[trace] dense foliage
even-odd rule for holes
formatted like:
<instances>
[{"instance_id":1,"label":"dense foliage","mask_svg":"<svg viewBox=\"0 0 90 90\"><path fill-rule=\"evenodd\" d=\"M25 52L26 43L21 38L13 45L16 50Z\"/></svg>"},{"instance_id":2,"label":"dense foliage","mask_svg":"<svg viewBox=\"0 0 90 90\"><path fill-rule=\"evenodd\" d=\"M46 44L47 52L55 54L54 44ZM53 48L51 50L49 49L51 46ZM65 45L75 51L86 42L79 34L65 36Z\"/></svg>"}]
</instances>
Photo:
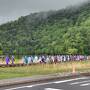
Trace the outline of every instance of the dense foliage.
<instances>
[{"instance_id":1,"label":"dense foliage","mask_svg":"<svg viewBox=\"0 0 90 90\"><path fill-rule=\"evenodd\" d=\"M15 21L9 22L0 26L0 54L7 54L5 53L14 54L52 54L90 54L90 2L89 2L77 7L71 7L57 11L42 12L38 13L31 14L27 16L21 17L17 20Z\"/></svg>"}]
</instances>

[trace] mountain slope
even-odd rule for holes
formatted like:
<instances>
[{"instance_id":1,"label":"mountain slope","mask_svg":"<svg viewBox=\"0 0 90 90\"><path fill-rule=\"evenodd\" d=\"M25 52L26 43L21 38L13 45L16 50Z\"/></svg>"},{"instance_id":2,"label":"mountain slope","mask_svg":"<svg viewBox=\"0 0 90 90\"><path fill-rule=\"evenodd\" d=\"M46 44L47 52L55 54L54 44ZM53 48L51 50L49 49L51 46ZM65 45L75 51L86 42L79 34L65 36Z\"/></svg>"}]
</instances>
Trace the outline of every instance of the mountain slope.
<instances>
[{"instance_id":1,"label":"mountain slope","mask_svg":"<svg viewBox=\"0 0 90 90\"><path fill-rule=\"evenodd\" d=\"M90 16L90 2L89 2L77 7L73 7L56 11L53 11L36 13L23 17L22 17L17 20L16 21L7 23L0 26L0 50L1 54L7 54L5 53L14 54L43 54L41 53L50 54L90 54Z\"/></svg>"}]
</instances>

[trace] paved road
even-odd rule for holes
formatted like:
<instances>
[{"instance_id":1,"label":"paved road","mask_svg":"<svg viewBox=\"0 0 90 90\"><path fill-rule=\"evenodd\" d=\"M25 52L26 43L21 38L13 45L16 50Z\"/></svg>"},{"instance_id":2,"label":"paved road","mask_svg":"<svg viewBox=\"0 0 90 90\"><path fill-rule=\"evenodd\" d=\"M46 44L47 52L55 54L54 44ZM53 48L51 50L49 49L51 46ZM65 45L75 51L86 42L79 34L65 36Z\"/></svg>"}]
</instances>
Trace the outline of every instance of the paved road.
<instances>
[{"instance_id":1,"label":"paved road","mask_svg":"<svg viewBox=\"0 0 90 90\"><path fill-rule=\"evenodd\" d=\"M57 80L43 83L38 83L40 84L36 83L38 84L32 84L30 85L29 83L25 85L26 84L14 86L8 87L0 88L0 90L90 90L90 77L80 77L82 78L78 78L70 79L61 80L55 81Z\"/></svg>"}]
</instances>

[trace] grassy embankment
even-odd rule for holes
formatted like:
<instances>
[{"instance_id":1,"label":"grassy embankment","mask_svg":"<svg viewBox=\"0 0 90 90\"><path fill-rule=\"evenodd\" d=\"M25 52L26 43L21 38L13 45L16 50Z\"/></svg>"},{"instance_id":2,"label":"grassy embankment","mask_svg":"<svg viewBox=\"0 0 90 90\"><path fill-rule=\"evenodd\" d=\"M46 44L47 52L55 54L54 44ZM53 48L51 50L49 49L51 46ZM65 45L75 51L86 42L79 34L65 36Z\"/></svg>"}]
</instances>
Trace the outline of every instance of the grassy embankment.
<instances>
[{"instance_id":1,"label":"grassy embankment","mask_svg":"<svg viewBox=\"0 0 90 90\"><path fill-rule=\"evenodd\" d=\"M0 79L12 78L21 77L25 77L37 75L42 75L56 73L71 72L72 72L72 70L73 64L76 68L76 71L90 71L90 61L84 61L80 62L67 62L55 64L46 64L34 65L22 67L10 67L6 68L8 67L0 68Z\"/></svg>"}]
</instances>

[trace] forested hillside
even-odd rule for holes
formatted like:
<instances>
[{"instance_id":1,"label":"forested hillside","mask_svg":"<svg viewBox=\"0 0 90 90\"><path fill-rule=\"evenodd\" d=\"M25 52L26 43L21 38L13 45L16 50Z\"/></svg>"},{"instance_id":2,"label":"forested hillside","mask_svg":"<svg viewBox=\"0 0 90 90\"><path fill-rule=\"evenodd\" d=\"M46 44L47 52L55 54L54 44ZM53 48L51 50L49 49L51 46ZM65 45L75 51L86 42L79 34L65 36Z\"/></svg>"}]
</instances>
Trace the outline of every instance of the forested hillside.
<instances>
[{"instance_id":1,"label":"forested hillside","mask_svg":"<svg viewBox=\"0 0 90 90\"><path fill-rule=\"evenodd\" d=\"M8 54L6 53L13 54L90 54L90 2L89 2L77 7L78 6L71 7L64 9L56 11L42 12L38 13L34 13L27 16L21 17L17 20L15 21L9 22L0 26L0 54Z\"/></svg>"}]
</instances>

